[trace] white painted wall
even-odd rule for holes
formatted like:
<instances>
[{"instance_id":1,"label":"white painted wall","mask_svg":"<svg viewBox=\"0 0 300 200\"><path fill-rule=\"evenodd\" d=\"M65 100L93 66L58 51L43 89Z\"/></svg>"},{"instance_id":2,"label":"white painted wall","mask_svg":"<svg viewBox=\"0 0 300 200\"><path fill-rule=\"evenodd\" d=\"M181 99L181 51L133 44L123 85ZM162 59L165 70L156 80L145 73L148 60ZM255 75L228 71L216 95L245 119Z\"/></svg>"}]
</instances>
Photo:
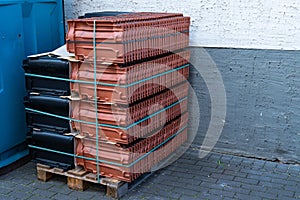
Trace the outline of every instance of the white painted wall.
<instances>
[{"instance_id":1,"label":"white painted wall","mask_svg":"<svg viewBox=\"0 0 300 200\"><path fill-rule=\"evenodd\" d=\"M169 12L180 12L187 16L191 16L191 45L195 46L212 47L252 48L259 49L275 49L300 50L300 0L287 0L283 1L277 0L181 0L177 1L173 0L65 0L65 11L67 19L75 18L80 15L86 12L111 10L124 11L146 11Z\"/></svg>"}]
</instances>

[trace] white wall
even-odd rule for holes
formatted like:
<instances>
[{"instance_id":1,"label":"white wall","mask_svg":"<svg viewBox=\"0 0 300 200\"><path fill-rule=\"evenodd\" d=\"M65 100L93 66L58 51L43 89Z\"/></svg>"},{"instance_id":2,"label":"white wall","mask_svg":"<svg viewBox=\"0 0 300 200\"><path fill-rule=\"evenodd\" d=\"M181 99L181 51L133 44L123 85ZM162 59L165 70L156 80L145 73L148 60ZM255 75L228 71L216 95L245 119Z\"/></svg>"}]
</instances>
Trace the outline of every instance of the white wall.
<instances>
[{"instance_id":1,"label":"white wall","mask_svg":"<svg viewBox=\"0 0 300 200\"><path fill-rule=\"evenodd\" d=\"M277 49L300 50L300 0L287 0L283 1L275 0L181 0L177 1L173 0L65 0L65 10L67 19L73 18L86 12L111 10L124 11L146 11L169 12L180 12L187 16L191 16L191 45L195 46L212 47L254 48L259 49Z\"/></svg>"}]
</instances>

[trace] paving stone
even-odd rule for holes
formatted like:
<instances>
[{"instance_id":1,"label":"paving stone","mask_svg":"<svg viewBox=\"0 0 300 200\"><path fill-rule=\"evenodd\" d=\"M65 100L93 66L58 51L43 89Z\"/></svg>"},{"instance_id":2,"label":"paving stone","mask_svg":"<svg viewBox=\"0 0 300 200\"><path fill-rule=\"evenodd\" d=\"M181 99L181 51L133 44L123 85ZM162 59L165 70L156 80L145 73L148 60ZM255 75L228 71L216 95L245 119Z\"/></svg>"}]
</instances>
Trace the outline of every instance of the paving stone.
<instances>
[{"instance_id":1,"label":"paving stone","mask_svg":"<svg viewBox=\"0 0 300 200\"><path fill-rule=\"evenodd\" d=\"M298 199L295 197L291 197L280 194L278 194L278 198L277 199L281 200L285 200Z\"/></svg>"},{"instance_id":2,"label":"paving stone","mask_svg":"<svg viewBox=\"0 0 300 200\"><path fill-rule=\"evenodd\" d=\"M223 173L223 174L235 176L239 177L246 178L246 176L249 174L247 173L246 173L238 171L234 171L227 169L225 169Z\"/></svg>"},{"instance_id":3,"label":"paving stone","mask_svg":"<svg viewBox=\"0 0 300 200\"><path fill-rule=\"evenodd\" d=\"M232 161L233 164L241 164L243 160L243 158L235 156L234 156L231 161Z\"/></svg>"},{"instance_id":4,"label":"paving stone","mask_svg":"<svg viewBox=\"0 0 300 200\"><path fill-rule=\"evenodd\" d=\"M14 188L17 184L9 180L1 180L0 183L0 188Z\"/></svg>"},{"instance_id":5,"label":"paving stone","mask_svg":"<svg viewBox=\"0 0 300 200\"><path fill-rule=\"evenodd\" d=\"M62 176L55 176L49 180L48 183L50 183L56 186L63 186L67 184L67 178Z\"/></svg>"},{"instance_id":6,"label":"paving stone","mask_svg":"<svg viewBox=\"0 0 300 200\"><path fill-rule=\"evenodd\" d=\"M148 179L148 181L149 179L151 183L161 183L166 181L170 178L173 178L173 176L166 176L158 175L160 176L155 176L155 173L153 176Z\"/></svg>"},{"instance_id":7,"label":"paving stone","mask_svg":"<svg viewBox=\"0 0 300 200\"><path fill-rule=\"evenodd\" d=\"M229 155L222 155L220 159L221 160L225 162L230 162L234 157L235 156Z\"/></svg>"},{"instance_id":8,"label":"paving stone","mask_svg":"<svg viewBox=\"0 0 300 200\"><path fill-rule=\"evenodd\" d=\"M197 191L201 190L201 186L199 185L194 185L191 184L187 185L182 185L182 187L188 189L192 190Z\"/></svg>"},{"instance_id":9,"label":"paving stone","mask_svg":"<svg viewBox=\"0 0 300 200\"><path fill-rule=\"evenodd\" d=\"M52 199L61 200L70 200L68 199L72 200L70 199L74 200L74 197L72 196L67 195L63 194L57 194L53 196Z\"/></svg>"},{"instance_id":10,"label":"paving stone","mask_svg":"<svg viewBox=\"0 0 300 200\"><path fill-rule=\"evenodd\" d=\"M222 197L228 197L233 198L233 197L235 193L235 192L221 190L211 189L210 188L209 193L212 194Z\"/></svg>"},{"instance_id":11,"label":"paving stone","mask_svg":"<svg viewBox=\"0 0 300 200\"><path fill-rule=\"evenodd\" d=\"M288 182L284 179L276 178L271 178L270 182L274 183L283 184L286 182Z\"/></svg>"},{"instance_id":12,"label":"paving stone","mask_svg":"<svg viewBox=\"0 0 300 200\"><path fill-rule=\"evenodd\" d=\"M295 196L295 192L293 191L285 190L283 189L279 190L275 188L269 188L266 192L268 193L272 193L277 194L283 196L285 196L291 198ZM280 199L279 197L278 199Z\"/></svg>"},{"instance_id":13,"label":"paving stone","mask_svg":"<svg viewBox=\"0 0 300 200\"><path fill-rule=\"evenodd\" d=\"M165 185L173 187L177 188L176 187L188 188L190 184L191 185L199 185L200 183L199 181L191 179L192 180L182 179L184 180L177 179L173 180L175 179L167 179L163 180L160 184L159 182L159 185Z\"/></svg>"},{"instance_id":14,"label":"paving stone","mask_svg":"<svg viewBox=\"0 0 300 200\"><path fill-rule=\"evenodd\" d=\"M254 160L253 165L253 166L260 167L261 167L261 168L265 165L266 161L262 160Z\"/></svg>"},{"instance_id":15,"label":"paving stone","mask_svg":"<svg viewBox=\"0 0 300 200\"><path fill-rule=\"evenodd\" d=\"M73 190L69 189L67 185L63 185L65 186L59 186L61 187L55 186L54 186L47 190L54 192L67 195L71 193L72 191Z\"/></svg>"},{"instance_id":16,"label":"paving stone","mask_svg":"<svg viewBox=\"0 0 300 200\"><path fill-rule=\"evenodd\" d=\"M232 175L223 174L213 173L210 177L216 178L220 180L220 179L223 180L229 180L230 181L234 179L234 176Z\"/></svg>"},{"instance_id":17,"label":"paving stone","mask_svg":"<svg viewBox=\"0 0 300 200\"><path fill-rule=\"evenodd\" d=\"M272 171L277 167L278 163L272 162L266 162L263 168L269 171Z\"/></svg>"},{"instance_id":18,"label":"paving stone","mask_svg":"<svg viewBox=\"0 0 300 200\"><path fill-rule=\"evenodd\" d=\"M194 178L192 179L197 180L201 183L200 184L203 182L206 182L215 183L219 180L216 178L211 177L209 174L203 174L203 173L199 175L194 177Z\"/></svg>"},{"instance_id":19,"label":"paving stone","mask_svg":"<svg viewBox=\"0 0 300 200\"><path fill-rule=\"evenodd\" d=\"M173 171L176 172L188 172L189 170L189 168L184 168L173 166L171 167L168 168L168 169L171 175L172 173L173 175Z\"/></svg>"},{"instance_id":20,"label":"paving stone","mask_svg":"<svg viewBox=\"0 0 300 200\"><path fill-rule=\"evenodd\" d=\"M251 195L247 195L239 193L236 193L233 199L247 200L251 200L249 199L254 200L261 200L261 198L256 196Z\"/></svg>"},{"instance_id":21,"label":"paving stone","mask_svg":"<svg viewBox=\"0 0 300 200\"><path fill-rule=\"evenodd\" d=\"M261 175L261 176L258 175L248 174L247 178L252 179L258 180L261 181L271 181L272 178L265 176Z\"/></svg>"},{"instance_id":22,"label":"paving stone","mask_svg":"<svg viewBox=\"0 0 300 200\"><path fill-rule=\"evenodd\" d=\"M264 172L267 170L264 170L263 166L261 166L253 164L250 168L252 170Z\"/></svg>"},{"instance_id":23,"label":"paving stone","mask_svg":"<svg viewBox=\"0 0 300 200\"><path fill-rule=\"evenodd\" d=\"M218 163L216 162L212 164L213 163L209 162L201 160L202 161L198 161L195 165L195 166L206 167L210 167L211 169L212 165L215 169L217 167ZM202 169L201 167L200 169Z\"/></svg>"},{"instance_id":24,"label":"paving stone","mask_svg":"<svg viewBox=\"0 0 300 200\"><path fill-rule=\"evenodd\" d=\"M199 194L198 199L205 200L222 200L223 198L221 196L207 193L201 193L203 194Z\"/></svg>"},{"instance_id":25,"label":"paving stone","mask_svg":"<svg viewBox=\"0 0 300 200\"><path fill-rule=\"evenodd\" d=\"M263 187L274 188L279 189L283 189L284 187L284 185L276 183L274 183L266 181L260 181L259 185Z\"/></svg>"},{"instance_id":26,"label":"paving stone","mask_svg":"<svg viewBox=\"0 0 300 200\"><path fill-rule=\"evenodd\" d=\"M6 195L13 191L15 189L11 188L0 188L0 194L2 194Z\"/></svg>"},{"instance_id":27,"label":"paving stone","mask_svg":"<svg viewBox=\"0 0 300 200\"><path fill-rule=\"evenodd\" d=\"M242 162L244 165L245 166L251 167L253 164L254 160L245 158L242 160Z\"/></svg>"},{"instance_id":28,"label":"paving stone","mask_svg":"<svg viewBox=\"0 0 300 200\"><path fill-rule=\"evenodd\" d=\"M289 186L291 185L287 185L283 188L286 190L293 191L299 191L299 185Z\"/></svg>"},{"instance_id":29,"label":"paving stone","mask_svg":"<svg viewBox=\"0 0 300 200\"><path fill-rule=\"evenodd\" d=\"M204 182L203 182L199 185L202 187L204 187L210 189L222 189L225 187L221 185L223 184L219 184Z\"/></svg>"},{"instance_id":30,"label":"paving stone","mask_svg":"<svg viewBox=\"0 0 300 200\"><path fill-rule=\"evenodd\" d=\"M236 182L238 182L250 184L257 185L259 181L254 179L247 178L235 177L234 180Z\"/></svg>"},{"instance_id":31,"label":"paving stone","mask_svg":"<svg viewBox=\"0 0 300 200\"><path fill-rule=\"evenodd\" d=\"M160 196L154 195L149 195L149 198L155 200L170 200L170 198Z\"/></svg>"},{"instance_id":32,"label":"paving stone","mask_svg":"<svg viewBox=\"0 0 300 200\"><path fill-rule=\"evenodd\" d=\"M194 157L195 156L191 155L192 154L188 151L186 151L185 154L184 154L179 158L184 159L190 159Z\"/></svg>"},{"instance_id":33,"label":"paving stone","mask_svg":"<svg viewBox=\"0 0 300 200\"><path fill-rule=\"evenodd\" d=\"M210 174L215 173L219 173L219 174L223 173L224 169L219 169L215 167L217 166L212 166L210 167L202 167L201 171L202 169L202 171L210 173Z\"/></svg>"},{"instance_id":34,"label":"paving stone","mask_svg":"<svg viewBox=\"0 0 300 200\"><path fill-rule=\"evenodd\" d=\"M28 185L29 187L33 187L38 189L42 189L46 190L54 186L52 185L54 184L48 184L50 183L39 181L35 181L37 182L34 182Z\"/></svg>"},{"instance_id":35,"label":"paving stone","mask_svg":"<svg viewBox=\"0 0 300 200\"><path fill-rule=\"evenodd\" d=\"M241 188L247 189L251 191L259 191L263 192L267 190L267 188L265 187L263 187L259 185L248 184L242 183Z\"/></svg>"},{"instance_id":36,"label":"paving stone","mask_svg":"<svg viewBox=\"0 0 300 200\"><path fill-rule=\"evenodd\" d=\"M140 187L137 189L136 189L131 192L127 194L126 195L126 196L130 196L134 194L138 194L143 195L143 194L148 195L153 193L153 191L157 190L153 188L149 189L146 188L142 186Z\"/></svg>"},{"instance_id":37,"label":"paving stone","mask_svg":"<svg viewBox=\"0 0 300 200\"><path fill-rule=\"evenodd\" d=\"M10 192L9 196L17 199L27 200L28 199L32 196L32 194L21 191L15 191L11 193Z\"/></svg>"},{"instance_id":38,"label":"paving stone","mask_svg":"<svg viewBox=\"0 0 300 200\"><path fill-rule=\"evenodd\" d=\"M193 178L195 178L195 177L203 174L202 170L200 169L190 168L183 171L182 169L181 172L188 174L193 175ZM165 176L171 176L175 173L173 172L168 175Z\"/></svg>"},{"instance_id":39,"label":"paving stone","mask_svg":"<svg viewBox=\"0 0 300 200\"><path fill-rule=\"evenodd\" d=\"M112 198L106 196L96 195L92 198L88 200L100 200L98 199L105 200L112 200ZM146 200L151 198L145 198L144 195L139 195L141 196L137 196L136 200L138 199L141 200ZM122 199L126 199L124 196Z\"/></svg>"},{"instance_id":40,"label":"paving stone","mask_svg":"<svg viewBox=\"0 0 300 200\"><path fill-rule=\"evenodd\" d=\"M286 173L283 173L277 174L273 172L272 173L268 172L270 173L264 173L266 177L267 176L271 178L284 179L288 179L290 175Z\"/></svg>"},{"instance_id":41,"label":"paving stone","mask_svg":"<svg viewBox=\"0 0 300 200\"><path fill-rule=\"evenodd\" d=\"M260 171L247 168L241 168L240 171L244 173L255 175L263 175L264 173L264 172L260 170Z\"/></svg>"},{"instance_id":42,"label":"paving stone","mask_svg":"<svg viewBox=\"0 0 300 200\"><path fill-rule=\"evenodd\" d=\"M36 190L36 188L32 187L28 187L30 186L26 185L19 184L15 186L14 189L16 191L28 192L32 192Z\"/></svg>"},{"instance_id":43,"label":"paving stone","mask_svg":"<svg viewBox=\"0 0 300 200\"><path fill-rule=\"evenodd\" d=\"M172 177L173 176L180 178L191 179L195 176L193 174L189 174L181 172L176 172L172 173Z\"/></svg>"},{"instance_id":44,"label":"paving stone","mask_svg":"<svg viewBox=\"0 0 300 200\"><path fill-rule=\"evenodd\" d=\"M76 190L72 191L69 195L68 193L68 196L74 197L78 199L89 199L94 197L95 196L95 192L93 191L86 191L88 190L81 192L83 191L74 191Z\"/></svg>"},{"instance_id":45,"label":"paving stone","mask_svg":"<svg viewBox=\"0 0 300 200\"><path fill-rule=\"evenodd\" d=\"M222 200L233 200L233 198L223 197Z\"/></svg>"},{"instance_id":46,"label":"paving stone","mask_svg":"<svg viewBox=\"0 0 300 200\"><path fill-rule=\"evenodd\" d=\"M180 195L195 196L199 195L199 192L197 191L187 189L183 188L177 188L173 191L176 193L180 194Z\"/></svg>"},{"instance_id":47,"label":"paving stone","mask_svg":"<svg viewBox=\"0 0 300 200\"><path fill-rule=\"evenodd\" d=\"M165 183L162 183L156 186L153 186L155 187L153 188L158 187L162 189L167 188L171 188L173 189L177 187L181 187L187 189L195 190L199 189L200 185L201 182L195 181L197 180L192 180L185 182L186 180L185 181L181 180L177 180L177 181L175 180L169 179L165 181L163 182Z\"/></svg>"},{"instance_id":48,"label":"paving stone","mask_svg":"<svg viewBox=\"0 0 300 200\"><path fill-rule=\"evenodd\" d=\"M220 163L222 164L218 163L216 169L223 170L222 173L223 173L225 169L228 169L227 165L229 164L225 163Z\"/></svg>"},{"instance_id":49,"label":"paving stone","mask_svg":"<svg viewBox=\"0 0 300 200\"><path fill-rule=\"evenodd\" d=\"M199 200L199 197L197 196L195 197L191 196L183 195L178 199L183 200Z\"/></svg>"},{"instance_id":50,"label":"paving stone","mask_svg":"<svg viewBox=\"0 0 300 200\"><path fill-rule=\"evenodd\" d=\"M217 161L222 159L220 158L224 155L220 154L214 153L216 154L211 154L209 158L210 161Z\"/></svg>"},{"instance_id":51,"label":"paving stone","mask_svg":"<svg viewBox=\"0 0 300 200\"><path fill-rule=\"evenodd\" d=\"M224 167L221 169L235 171L240 171L240 170L242 166L239 164L228 163L226 164L225 164L221 167Z\"/></svg>"},{"instance_id":52,"label":"paving stone","mask_svg":"<svg viewBox=\"0 0 300 200\"><path fill-rule=\"evenodd\" d=\"M229 191L241 194L248 195L249 195L251 190L239 187L226 187L222 190L227 191Z\"/></svg>"},{"instance_id":53,"label":"paving stone","mask_svg":"<svg viewBox=\"0 0 300 200\"><path fill-rule=\"evenodd\" d=\"M277 199L277 193L271 193L261 192L255 191L251 191L250 194L251 196L263 198L273 199Z\"/></svg>"},{"instance_id":54,"label":"paving stone","mask_svg":"<svg viewBox=\"0 0 300 200\"><path fill-rule=\"evenodd\" d=\"M232 181L222 180L218 180L217 183L218 184L224 187L224 188L226 187L239 188L242 184L241 182L237 181Z\"/></svg>"},{"instance_id":55,"label":"paving stone","mask_svg":"<svg viewBox=\"0 0 300 200\"><path fill-rule=\"evenodd\" d=\"M51 200L51 198L48 198L44 196L34 195L30 197L30 200Z\"/></svg>"},{"instance_id":56,"label":"paving stone","mask_svg":"<svg viewBox=\"0 0 300 200\"><path fill-rule=\"evenodd\" d=\"M154 191L153 195L154 194L158 196L172 199L178 199L181 195L182 194L175 192L177 191L173 192L170 192L162 190L157 190L159 191Z\"/></svg>"},{"instance_id":57,"label":"paving stone","mask_svg":"<svg viewBox=\"0 0 300 200\"><path fill-rule=\"evenodd\" d=\"M41 190L43 189L39 190L38 194L41 196L48 198L49 198L55 195L56 194L58 193L56 192L55 192L47 190Z\"/></svg>"},{"instance_id":58,"label":"paving stone","mask_svg":"<svg viewBox=\"0 0 300 200\"><path fill-rule=\"evenodd\" d=\"M151 200L151 198L148 194L148 196L144 194L134 194L130 196L125 196L121 199L126 200ZM95 197L90 200L99 200L99 197ZM105 197L103 199L111 200L111 198ZM101 199L102 200L102 196Z\"/></svg>"},{"instance_id":59,"label":"paving stone","mask_svg":"<svg viewBox=\"0 0 300 200\"><path fill-rule=\"evenodd\" d=\"M8 173L0 176L0 182L4 180L10 180L14 178L13 174L12 176L12 171L11 173Z\"/></svg>"},{"instance_id":60,"label":"paving stone","mask_svg":"<svg viewBox=\"0 0 300 200\"><path fill-rule=\"evenodd\" d=\"M278 164L274 171L277 172L287 172L288 170L288 165L280 164Z\"/></svg>"},{"instance_id":61,"label":"paving stone","mask_svg":"<svg viewBox=\"0 0 300 200\"><path fill-rule=\"evenodd\" d=\"M11 180L13 183L16 183L16 185L23 184L24 185L28 185L34 182L35 177L31 179L28 179L20 177L17 177Z\"/></svg>"},{"instance_id":62,"label":"paving stone","mask_svg":"<svg viewBox=\"0 0 300 200\"><path fill-rule=\"evenodd\" d=\"M16 200L17 198L9 196L2 194L0 194L0 200Z\"/></svg>"},{"instance_id":63,"label":"paving stone","mask_svg":"<svg viewBox=\"0 0 300 200\"><path fill-rule=\"evenodd\" d=\"M290 165L289 167L288 165L288 170L286 170L290 173L295 174L299 174L300 172L300 166Z\"/></svg>"},{"instance_id":64,"label":"paving stone","mask_svg":"<svg viewBox=\"0 0 300 200\"><path fill-rule=\"evenodd\" d=\"M173 164L172 163L171 168L175 170L174 168L175 168L190 169L188 170L192 169L196 170L196 168L198 170L202 168L201 167L200 165L198 169L197 168L197 165L194 165L182 163L176 163L178 164Z\"/></svg>"},{"instance_id":65,"label":"paving stone","mask_svg":"<svg viewBox=\"0 0 300 200\"><path fill-rule=\"evenodd\" d=\"M186 164L194 165L199 161L196 159L188 159L182 158L178 160L179 164L183 164L181 163Z\"/></svg>"},{"instance_id":66,"label":"paving stone","mask_svg":"<svg viewBox=\"0 0 300 200\"><path fill-rule=\"evenodd\" d=\"M153 185L155 186L151 187L151 190L160 190L169 192L173 191L175 187L167 185L157 184L159 185ZM182 186L191 187L188 185L184 185Z\"/></svg>"},{"instance_id":67,"label":"paving stone","mask_svg":"<svg viewBox=\"0 0 300 200\"><path fill-rule=\"evenodd\" d=\"M281 183L285 185L289 185L293 186L296 185L300 185L299 182L300 176L297 178L293 177L295 178L289 178L285 180L281 180L283 181Z\"/></svg>"},{"instance_id":68,"label":"paving stone","mask_svg":"<svg viewBox=\"0 0 300 200\"><path fill-rule=\"evenodd\" d=\"M165 169L158 171L159 174L168 175L169 175L173 172L172 171Z\"/></svg>"},{"instance_id":69,"label":"paving stone","mask_svg":"<svg viewBox=\"0 0 300 200\"><path fill-rule=\"evenodd\" d=\"M296 184L299 184L300 175L289 175L287 179L287 181L292 181L289 183L293 183L294 186L296 181Z\"/></svg>"},{"instance_id":70,"label":"paving stone","mask_svg":"<svg viewBox=\"0 0 300 200\"><path fill-rule=\"evenodd\" d=\"M191 145L191 149L190 147L186 152L188 154L198 158L199 156L199 154L200 150L198 149L193 148L193 145ZM198 148L198 146L195 147Z\"/></svg>"}]
</instances>

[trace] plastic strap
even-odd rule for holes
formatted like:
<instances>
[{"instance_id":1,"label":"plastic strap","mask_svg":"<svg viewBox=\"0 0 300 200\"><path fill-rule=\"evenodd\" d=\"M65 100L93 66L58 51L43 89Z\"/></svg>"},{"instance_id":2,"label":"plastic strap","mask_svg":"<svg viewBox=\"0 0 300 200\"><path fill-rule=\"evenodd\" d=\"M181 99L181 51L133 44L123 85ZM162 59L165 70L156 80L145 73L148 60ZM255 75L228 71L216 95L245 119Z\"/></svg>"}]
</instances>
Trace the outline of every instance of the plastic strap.
<instances>
[{"instance_id":1,"label":"plastic strap","mask_svg":"<svg viewBox=\"0 0 300 200\"><path fill-rule=\"evenodd\" d=\"M96 127L95 125L96 131L96 146L97 170L97 180L99 184L100 182L100 174L99 157L99 132L98 128L99 124L98 117L98 110L97 93L97 61L96 40L96 20L94 20L93 27L94 25L93 32L93 41L94 61L94 97L95 115L96 113L95 119Z\"/></svg>"},{"instance_id":2,"label":"plastic strap","mask_svg":"<svg viewBox=\"0 0 300 200\"><path fill-rule=\"evenodd\" d=\"M121 167L125 167L127 168L131 167L140 161L144 159L150 155L152 153L174 138L181 133L188 127L186 126L185 126L176 133L175 134L171 136L163 142L155 147L151 150L143 155L133 162L129 164L126 165L114 162L112 162L104 160L99 160L98 157L96 159L88 157L83 156L79 156L75 154L65 153L67 152L58 151L50 149L37 146L33 145L28 145L30 148L37 149L50 152L56 153L68 156L74 156L74 157L92 161L113 165Z\"/></svg>"},{"instance_id":3,"label":"plastic strap","mask_svg":"<svg viewBox=\"0 0 300 200\"><path fill-rule=\"evenodd\" d=\"M160 73L144 79L138 81L125 85L116 84L112 84L100 82L96 82L97 85L110 86L114 87L118 87L127 88L137 84L139 84L155 78L171 73L179 70L189 66L189 64L185 64L177 68L169 70L165 72ZM42 78L50 79L54 80L65 81L76 83L89 84L96 84L93 82L78 80L68 79L56 77L40 75L37 74L25 73L25 76L35 77Z\"/></svg>"},{"instance_id":4,"label":"plastic strap","mask_svg":"<svg viewBox=\"0 0 300 200\"><path fill-rule=\"evenodd\" d=\"M167 110L173 107L187 99L187 97L184 97L184 98L156 112L151 114L144 118L139 120L140 121L135 122L130 125L126 127L118 126L107 124L98 124L99 127L100 126L104 127L115 128L125 130L127 130L133 127L134 126L139 124L150 118L151 118L161 113L162 112ZM93 125L97 125L95 122L91 122L80 120L75 119L58 115L33 109L29 108L25 108L26 111L28 111L40 114L58 118L76 122L88 124Z\"/></svg>"}]
</instances>

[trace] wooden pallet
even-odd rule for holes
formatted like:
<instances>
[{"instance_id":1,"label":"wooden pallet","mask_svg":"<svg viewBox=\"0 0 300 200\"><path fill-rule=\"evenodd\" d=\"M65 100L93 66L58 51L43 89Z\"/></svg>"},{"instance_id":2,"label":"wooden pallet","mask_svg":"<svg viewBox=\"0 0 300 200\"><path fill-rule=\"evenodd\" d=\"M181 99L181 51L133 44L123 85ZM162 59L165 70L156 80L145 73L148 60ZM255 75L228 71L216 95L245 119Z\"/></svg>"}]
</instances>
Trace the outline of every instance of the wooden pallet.
<instances>
[{"instance_id":1,"label":"wooden pallet","mask_svg":"<svg viewBox=\"0 0 300 200\"><path fill-rule=\"evenodd\" d=\"M142 176L132 183L125 182L116 180L111 178L105 178L101 177L99 181L97 180L97 176L94 174L84 170L79 167L72 170L66 171L56 168L52 168L49 166L41 164L37 164L37 178L42 181L46 182L54 176L59 175L67 177L67 183L69 188L76 190L83 191L87 189L90 183L94 183L102 185L107 187L107 196L117 199L121 198L124 195L129 191L133 189L149 177L153 173L147 173Z\"/></svg>"}]
</instances>

